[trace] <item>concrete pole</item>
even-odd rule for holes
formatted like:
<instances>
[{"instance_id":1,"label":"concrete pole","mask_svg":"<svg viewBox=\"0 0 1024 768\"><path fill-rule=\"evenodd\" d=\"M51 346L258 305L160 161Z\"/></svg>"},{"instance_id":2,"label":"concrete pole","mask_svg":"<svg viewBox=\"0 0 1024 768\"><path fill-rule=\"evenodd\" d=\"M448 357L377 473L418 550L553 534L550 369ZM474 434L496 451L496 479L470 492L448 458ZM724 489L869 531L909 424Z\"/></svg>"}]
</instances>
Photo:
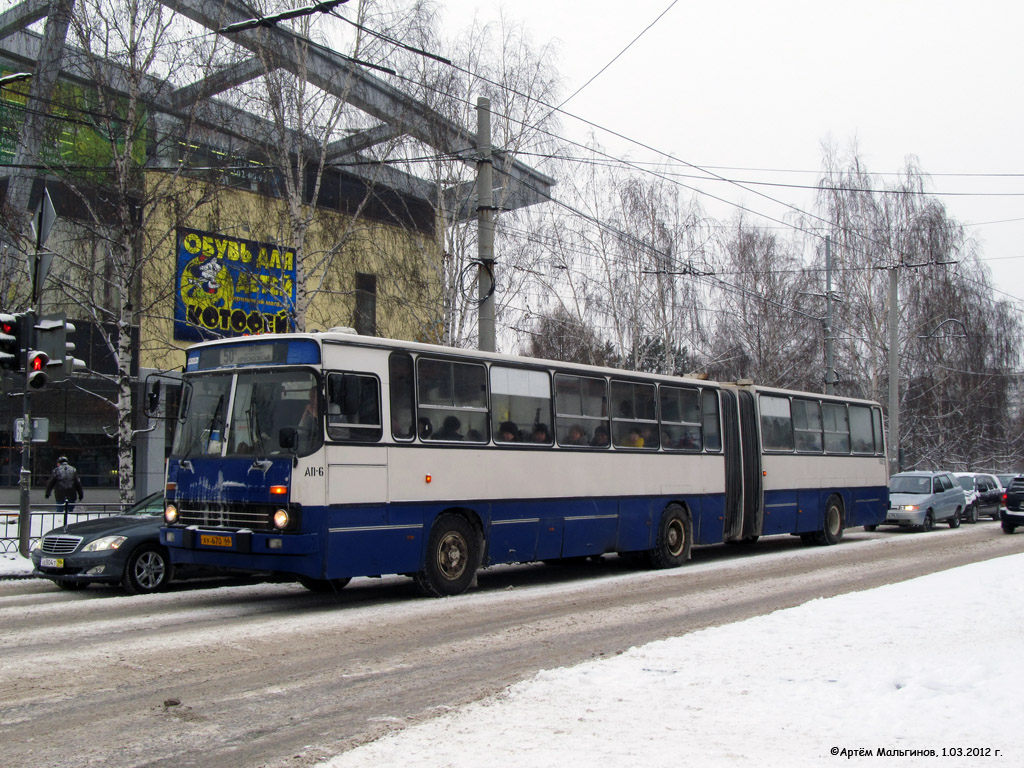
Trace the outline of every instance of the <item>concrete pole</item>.
<instances>
[{"instance_id":1,"label":"concrete pole","mask_svg":"<svg viewBox=\"0 0 1024 768\"><path fill-rule=\"evenodd\" d=\"M826 236L825 244L826 252L826 309L825 342L826 367L825 380L825 394L830 395L834 394L835 377L834 372L834 343L833 324L831 240L830 236Z\"/></svg>"},{"instance_id":2,"label":"concrete pole","mask_svg":"<svg viewBox=\"0 0 1024 768\"><path fill-rule=\"evenodd\" d=\"M60 70L65 41L75 0L50 0L50 7L44 28L42 42L30 86L24 121L14 158L7 196L8 203L19 216L24 216L28 210L32 181L40 173L25 167L39 165L39 155L50 113L49 104L53 88Z\"/></svg>"},{"instance_id":3,"label":"concrete pole","mask_svg":"<svg viewBox=\"0 0 1024 768\"><path fill-rule=\"evenodd\" d=\"M479 153L477 183L478 217L478 294L479 298L478 321L478 348L482 351L495 352L494 253L493 190L491 148L490 101L485 97L479 97L477 103L478 122L477 139Z\"/></svg>"},{"instance_id":4,"label":"concrete pole","mask_svg":"<svg viewBox=\"0 0 1024 768\"><path fill-rule=\"evenodd\" d=\"M890 475L900 471L899 461L900 435L899 415L898 328L898 267L894 267L889 270L890 283L889 288L888 324L889 328L889 404L888 408L889 426L888 442L890 461Z\"/></svg>"}]
</instances>

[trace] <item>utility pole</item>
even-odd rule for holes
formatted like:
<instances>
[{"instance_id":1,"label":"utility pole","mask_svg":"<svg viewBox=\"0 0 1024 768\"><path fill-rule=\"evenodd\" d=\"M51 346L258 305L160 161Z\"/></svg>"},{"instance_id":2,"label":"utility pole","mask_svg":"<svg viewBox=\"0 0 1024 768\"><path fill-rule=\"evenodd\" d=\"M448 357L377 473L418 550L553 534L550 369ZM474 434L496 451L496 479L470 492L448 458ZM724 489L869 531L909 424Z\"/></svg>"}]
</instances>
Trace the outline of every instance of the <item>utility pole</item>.
<instances>
[{"instance_id":1,"label":"utility pole","mask_svg":"<svg viewBox=\"0 0 1024 768\"><path fill-rule=\"evenodd\" d=\"M898 364L898 284L899 266L889 268L889 305L888 309L889 343L889 403L888 407L889 425L889 451L890 475L900 471L899 381Z\"/></svg>"},{"instance_id":2,"label":"utility pole","mask_svg":"<svg viewBox=\"0 0 1024 768\"><path fill-rule=\"evenodd\" d=\"M478 319L478 348L482 351L495 352L494 256L493 252L494 234L494 221L490 113L490 100L485 97L479 97L477 103L478 126L477 131L478 157L477 190L478 212L478 294L479 298Z\"/></svg>"}]
</instances>

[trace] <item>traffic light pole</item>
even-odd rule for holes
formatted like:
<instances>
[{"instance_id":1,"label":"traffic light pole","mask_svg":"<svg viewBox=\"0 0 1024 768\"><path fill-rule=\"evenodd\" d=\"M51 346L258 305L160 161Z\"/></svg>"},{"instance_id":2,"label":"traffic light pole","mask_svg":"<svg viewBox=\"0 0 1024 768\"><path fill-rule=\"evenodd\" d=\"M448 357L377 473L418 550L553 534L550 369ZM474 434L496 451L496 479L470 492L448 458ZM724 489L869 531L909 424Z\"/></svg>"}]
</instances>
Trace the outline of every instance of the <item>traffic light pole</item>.
<instances>
[{"instance_id":1,"label":"traffic light pole","mask_svg":"<svg viewBox=\"0 0 1024 768\"><path fill-rule=\"evenodd\" d=\"M25 376L23 398L22 459L20 473L19 534L19 551L22 556L27 558L29 554L31 519L30 492L31 486L31 453L33 436L31 413L31 388L28 383L31 372L30 366L25 365ZM28 351L34 347L36 313L32 312L26 316L25 343L26 359ZM33 306L37 302L34 295Z\"/></svg>"},{"instance_id":2,"label":"traffic light pole","mask_svg":"<svg viewBox=\"0 0 1024 768\"><path fill-rule=\"evenodd\" d=\"M24 558L29 558L31 530L31 461L33 434L31 414L31 380L33 371L29 361L29 351L35 349L36 329L36 321L40 313L41 278L39 272L40 253L46 234L42 225L36 227L36 243L32 261L31 280L32 293L31 300L32 311L27 314L24 332L24 366L25 373L23 399L22 458L19 480L20 489L19 500L19 552Z\"/></svg>"}]
</instances>

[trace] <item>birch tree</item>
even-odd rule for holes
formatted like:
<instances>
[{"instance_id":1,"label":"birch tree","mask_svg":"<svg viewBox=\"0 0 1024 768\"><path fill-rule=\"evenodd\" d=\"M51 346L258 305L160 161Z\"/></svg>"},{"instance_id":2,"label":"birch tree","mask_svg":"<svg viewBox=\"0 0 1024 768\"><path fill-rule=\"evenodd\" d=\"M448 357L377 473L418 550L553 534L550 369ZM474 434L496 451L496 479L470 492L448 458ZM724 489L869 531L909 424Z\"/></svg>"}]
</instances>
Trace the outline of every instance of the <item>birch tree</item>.
<instances>
[{"instance_id":1,"label":"birch tree","mask_svg":"<svg viewBox=\"0 0 1024 768\"><path fill-rule=\"evenodd\" d=\"M54 94L47 144L68 149L45 154L48 172L60 178L72 195L70 222L62 230L43 306L74 307L73 318L94 322L116 363L116 401L111 404L112 421L116 426L118 486L122 504L134 501L132 366L134 357L133 332L144 315L159 314L172 298L171 285L143 293L143 275L166 259L169 231L161 222L169 209L179 221L210 197L204 184L192 184L186 192L178 181L187 162L192 113L184 109L171 133L160 132L151 106L173 87L168 77L198 76L215 56L216 40L183 37L179 19L157 0L78 0L71 18L65 68L83 73L82 85L59 84ZM161 171L147 168L163 164Z\"/></svg>"}]
</instances>

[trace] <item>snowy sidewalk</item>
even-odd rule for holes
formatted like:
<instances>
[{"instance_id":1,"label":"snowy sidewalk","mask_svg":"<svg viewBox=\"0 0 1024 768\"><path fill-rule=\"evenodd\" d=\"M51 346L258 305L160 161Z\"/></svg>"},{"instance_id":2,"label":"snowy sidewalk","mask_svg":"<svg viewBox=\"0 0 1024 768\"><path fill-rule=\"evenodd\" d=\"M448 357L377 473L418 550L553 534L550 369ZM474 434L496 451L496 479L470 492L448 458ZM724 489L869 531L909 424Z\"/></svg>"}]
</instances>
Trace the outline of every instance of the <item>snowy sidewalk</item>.
<instances>
[{"instance_id":1,"label":"snowy sidewalk","mask_svg":"<svg viewBox=\"0 0 1024 768\"><path fill-rule=\"evenodd\" d=\"M635 648L615 658L542 672L493 699L470 705L353 750L322 764L321 768L373 768L399 764L406 768L566 768L579 765L724 768L740 765L820 768L832 766L1018 766L1024 764L1024 731L1014 721L1024 684L1024 554L966 566L886 587L811 602L792 609Z\"/></svg>"}]
</instances>

